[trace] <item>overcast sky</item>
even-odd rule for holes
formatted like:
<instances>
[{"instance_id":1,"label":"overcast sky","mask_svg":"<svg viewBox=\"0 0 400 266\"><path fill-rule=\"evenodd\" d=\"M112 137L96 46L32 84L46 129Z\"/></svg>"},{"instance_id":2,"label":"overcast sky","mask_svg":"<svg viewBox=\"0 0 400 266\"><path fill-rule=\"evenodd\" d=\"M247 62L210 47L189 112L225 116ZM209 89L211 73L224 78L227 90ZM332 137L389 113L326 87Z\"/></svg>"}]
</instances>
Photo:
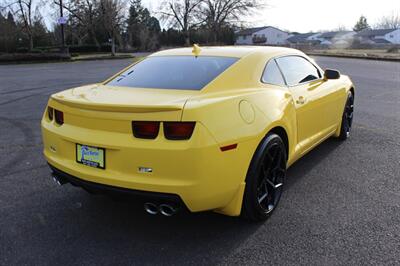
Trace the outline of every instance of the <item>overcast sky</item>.
<instances>
[{"instance_id":1,"label":"overcast sky","mask_svg":"<svg viewBox=\"0 0 400 266\"><path fill-rule=\"evenodd\" d=\"M369 24L373 26L379 21L381 17L396 14L400 14L400 0L305 0L265 0L266 6L263 10L259 10L255 12L248 18L244 18L246 26L274 26L287 31L307 32L312 31L331 30L336 29L340 26L348 29L352 29L359 17L362 15L366 16ZM162 0L142 0L142 4L146 7L157 17L156 13ZM46 24L50 29L56 19L55 15L44 14Z\"/></svg>"},{"instance_id":2,"label":"overcast sky","mask_svg":"<svg viewBox=\"0 0 400 266\"><path fill-rule=\"evenodd\" d=\"M358 18L362 15L366 16L368 21L372 25L377 23L380 18L385 15L389 15L393 13L400 14L400 1L398 0L311 0L266 0L268 7L249 18L245 20L253 26L275 26L282 29L293 31L303 32L334 29L343 26L350 29L354 26ZM152 11L156 11L160 2L159 0L142 0L143 5L147 7Z\"/></svg>"}]
</instances>

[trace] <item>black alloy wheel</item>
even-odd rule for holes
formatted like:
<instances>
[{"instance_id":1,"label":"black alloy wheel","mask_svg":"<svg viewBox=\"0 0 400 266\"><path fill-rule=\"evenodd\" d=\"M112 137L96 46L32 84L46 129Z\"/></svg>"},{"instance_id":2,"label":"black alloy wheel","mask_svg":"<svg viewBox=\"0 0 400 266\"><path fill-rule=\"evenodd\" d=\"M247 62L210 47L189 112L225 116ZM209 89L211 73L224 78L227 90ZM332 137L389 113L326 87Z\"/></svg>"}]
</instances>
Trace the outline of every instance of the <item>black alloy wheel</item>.
<instances>
[{"instance_id":1,"label":"black alloy wheel","mask_svg":"<svg viewBox=\"0 0 400 266\"><path fill-rule=\"evenodd\" d=\"M246 218L255 221L261 221L267 219L276 208L281 197L286 173L286 148L281 138L275 134L269 134L262 142L259 146L252 160L248 174L246 178L246 186L242 209L242 215Z\"/></svg>"}]
</instances>

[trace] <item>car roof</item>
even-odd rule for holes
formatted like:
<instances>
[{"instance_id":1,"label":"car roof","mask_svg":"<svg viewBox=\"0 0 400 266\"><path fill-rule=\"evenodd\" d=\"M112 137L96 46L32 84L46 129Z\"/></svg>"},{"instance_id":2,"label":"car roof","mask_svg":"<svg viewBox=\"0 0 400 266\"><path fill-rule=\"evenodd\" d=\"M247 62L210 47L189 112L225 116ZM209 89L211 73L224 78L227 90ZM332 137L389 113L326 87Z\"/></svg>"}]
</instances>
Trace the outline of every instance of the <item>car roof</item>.
<instances>
[{"instance_id":1,"label":"car roof","mask_svg":"<svg viewBox=\"0 0 400 266\"><path fill-rule=\"evenodd\" d=\"M208 46L210 47L205 46L200 48L199 56L211 56L234 57L241 58L250 54L259 53L268 56L274 56L282 54L298 54L302 52L294 49L282 47L262 46ZM178 56L193 55L193 47L189 47L185 48L179 48L160 51L153 54L150 56Z\"/></svg>"}]
</instances>

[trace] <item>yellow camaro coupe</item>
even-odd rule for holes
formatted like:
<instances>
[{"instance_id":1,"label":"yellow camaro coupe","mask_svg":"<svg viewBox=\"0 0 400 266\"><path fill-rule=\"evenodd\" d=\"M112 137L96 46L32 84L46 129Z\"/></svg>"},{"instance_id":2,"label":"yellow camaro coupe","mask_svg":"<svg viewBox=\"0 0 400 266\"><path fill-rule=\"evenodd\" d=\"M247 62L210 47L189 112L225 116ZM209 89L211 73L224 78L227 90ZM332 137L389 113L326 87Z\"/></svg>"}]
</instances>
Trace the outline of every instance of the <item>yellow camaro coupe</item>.
<instances>
[{"instance_id":1,"label":"yellow camaro coupe","mask_svg":"<svg viewBox=\"0 0 400 266\"><path fill-rule=\"evenodd\" d=\"M231 216L243 216L252 220L263 220L269 217L279 202L282 192L287 168L321 142L331 136L344 140L349 136L353 116L354 86L349 78L334 70L323 70L311 59L303 53L293 49L274 47L201 47L196 45L192 48L183 48L157 52L130 66L104 82L70 89L51 95L41 123L45 157L52 170L55 181L60 184L69 183L83 188L92 193L105 192L140 196L148 213L171 216L180 209L186 209L192 212L211 210Z\"/></svg>"}]
</instances>

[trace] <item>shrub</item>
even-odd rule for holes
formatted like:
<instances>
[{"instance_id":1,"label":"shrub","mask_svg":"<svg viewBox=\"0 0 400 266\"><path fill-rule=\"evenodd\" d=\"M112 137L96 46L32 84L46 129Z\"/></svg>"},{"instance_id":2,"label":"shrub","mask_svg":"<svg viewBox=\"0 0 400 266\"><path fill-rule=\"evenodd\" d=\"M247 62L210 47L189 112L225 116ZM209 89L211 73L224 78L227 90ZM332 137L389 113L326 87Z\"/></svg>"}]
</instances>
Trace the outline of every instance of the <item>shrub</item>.
<instances>
[{"instance_id":1,"label":"shrub","mask_svg":"<svg viewBox=\"0 0 400 266\"><path fill-rule=\"evenodd\" d=\"M388 48L386 52L389 53L398 53L399 51L399 47L393 46L394 47L390 47L389 50Z\"/></svg>"},{"instance_id":2,"label":"shrub","mask_svg":"<svg viewBox=\"0 0 400 266\"><path fill-rule=\"evenodd\" d=\"M41 53L26 53L4 54L0 55L0 63L3 62L15 62L46 61L56 61L69 60L70 58L71 57L67 54L55 53L45 53L39 52Z\"/></svg>"},{"instance_id":3,"label":"shrub","mask_svg":"<svg viewBox=\"0 0 400 266\"><path fill-rule=\"evenodd\" d=\"M18 47L16 50L17 53L26 53L30 50L26 47Z\"/></svg>"},{"instance_id":4,"label":"shrub","mask_svg":"<svg viewBox=\"0 0 400 266\"><path fill-rule=\"evenodd\" d=\"M109 44L101 44L100 48L94 45L77 45L69 46L69 49L70 53L87 53L106 52L111 52L111 45Z\"/></svg>"}]
</instances>

